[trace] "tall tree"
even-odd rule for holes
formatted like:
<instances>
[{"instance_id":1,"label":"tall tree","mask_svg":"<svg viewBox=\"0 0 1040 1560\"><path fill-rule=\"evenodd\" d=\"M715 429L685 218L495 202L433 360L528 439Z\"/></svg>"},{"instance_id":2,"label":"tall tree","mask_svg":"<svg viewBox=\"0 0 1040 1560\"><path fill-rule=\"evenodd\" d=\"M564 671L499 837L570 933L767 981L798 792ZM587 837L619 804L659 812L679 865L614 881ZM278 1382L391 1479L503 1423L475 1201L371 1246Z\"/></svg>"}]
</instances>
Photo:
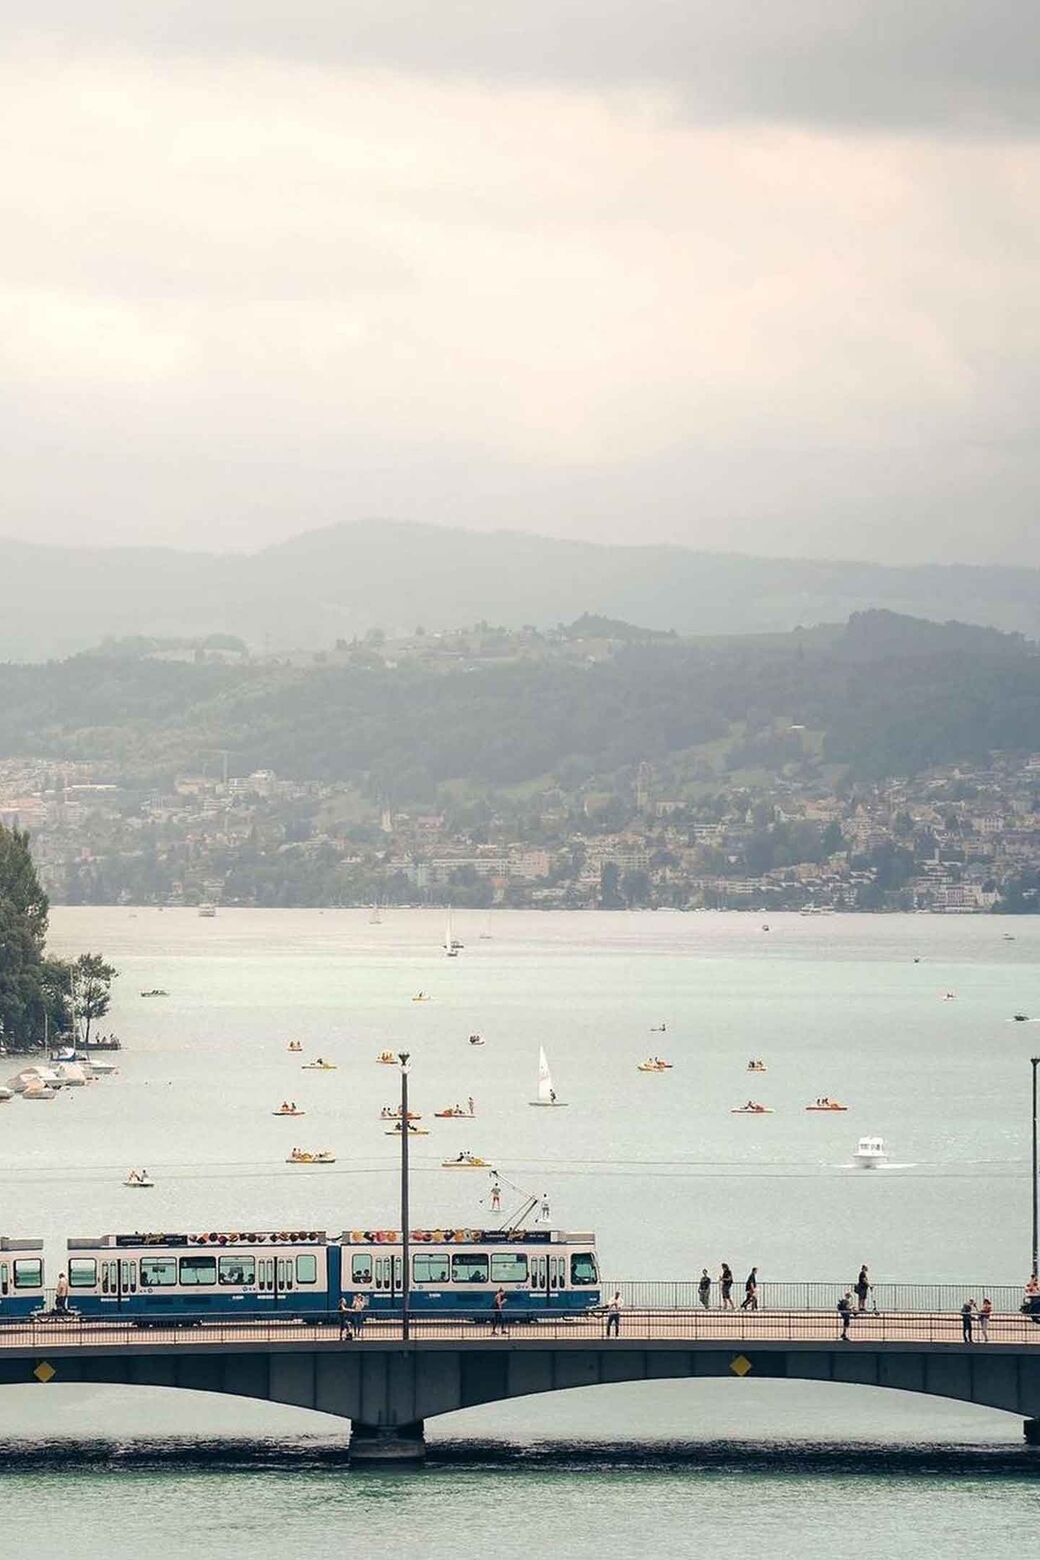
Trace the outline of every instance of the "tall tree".
<instances>
[{"instance_id":1,"label":"tall tree","mask_svg":"<svg viewBox=\"0 0 1040 1560\"><path fill-rule=\"evenodd\" d=\"M89 1043L91 1024L102 1017L109 1011L111 996L111 984L118 972L98 954L85 953L78 956L72 967L75 997L75 1016L84 1022L83 1040L85 1044Z\"/></svg>"}]
</instances>

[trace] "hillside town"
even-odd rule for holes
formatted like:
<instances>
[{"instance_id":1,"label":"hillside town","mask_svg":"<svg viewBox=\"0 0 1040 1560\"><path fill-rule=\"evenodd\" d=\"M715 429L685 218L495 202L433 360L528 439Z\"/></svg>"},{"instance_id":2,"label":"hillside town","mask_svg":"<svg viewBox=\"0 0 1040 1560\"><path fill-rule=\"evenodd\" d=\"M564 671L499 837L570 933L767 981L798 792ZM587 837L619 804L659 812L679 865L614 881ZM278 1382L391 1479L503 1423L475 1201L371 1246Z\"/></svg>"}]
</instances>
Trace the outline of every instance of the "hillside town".
<instances>
[{"instance_id":1,"label":"hillside town","mask_svg":"<svg viewBox=\"0 0 1040 1560\"><path fill-rule=\"evenodd\" d=\"M649 763L599 789L554 787L529 795L455 795L445 786L436 807L406 809L362 796L351 785L287 779L266 768L240 776L228 772L228 756L217 753L208 766L158 787L135 787L98 761L0 760L0 822L29 830L43 882L54 902L240 906L437 904L571 909L644 907L831 911L1020 912L1040 909L1040 754L993 754L985 766L939 768L874 785L839 781L831 786L784 773L747 785L704 785L672 793Z\"/></svg>"}]
</instances>

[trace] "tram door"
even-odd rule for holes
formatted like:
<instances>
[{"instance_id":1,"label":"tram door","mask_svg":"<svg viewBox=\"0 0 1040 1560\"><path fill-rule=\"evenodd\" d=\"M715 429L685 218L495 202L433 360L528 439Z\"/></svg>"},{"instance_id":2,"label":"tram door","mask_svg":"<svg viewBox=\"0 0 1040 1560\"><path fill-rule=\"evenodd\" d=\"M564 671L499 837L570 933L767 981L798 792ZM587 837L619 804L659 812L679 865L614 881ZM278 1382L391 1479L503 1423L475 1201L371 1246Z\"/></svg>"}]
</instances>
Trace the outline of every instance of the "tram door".
<instances>
[{"instance_id":1,"label":"tram door","mask_svg":"<svg viewBox=\"0 0 1040 1560\"><path fill-rule=\"evenodd\" d=\"M138 1287L137 1264L135 1259L105 1258L100 1263L100 1280L101 1298L103 1306L108 1305L118 1310L122 1309L125 1303L137 1294Z\"/></svg>"},{"instance_id":2,"label":"tram door","mask_svg":"<svg viewBox=\"0 0 1040 1560\"><path fill-rule=\"evenodd\" d=\"M273 1308L292 1294L295 1286L295 1276L294 1259L292 1255L274 1252L257 1257L257 1299L264 1304L265 1309L269 1306Z\"/></svg>"},{"instance_id":3,"label":"tram door","mask_svg":"<svg viewBox=\"0 0 1040 1560\"><path fill-rule=\"evenodd\" d=\"M385 1299L392 1307L400 1296L402 1289L402 1259L401 1255L377 1254L374 1260L374 1290L377 1297Z\"/></svg>"}]
</instances>

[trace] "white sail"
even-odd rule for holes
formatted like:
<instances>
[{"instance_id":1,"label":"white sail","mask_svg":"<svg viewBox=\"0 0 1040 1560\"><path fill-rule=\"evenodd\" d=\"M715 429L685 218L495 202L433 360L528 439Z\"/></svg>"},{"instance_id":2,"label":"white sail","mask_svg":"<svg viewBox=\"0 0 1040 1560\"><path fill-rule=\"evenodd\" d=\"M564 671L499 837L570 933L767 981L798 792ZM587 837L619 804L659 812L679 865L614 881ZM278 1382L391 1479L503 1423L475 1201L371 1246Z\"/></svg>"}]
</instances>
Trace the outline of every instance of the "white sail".
<instances>
[{"instance_id":1,"label":"white sail","mask_svg":"<svg viewBox=\"0 0 1040 1560\"><path fill-rule=\"evenodd\" d=\"M540 1102L547 1104L552 1103L553 1095L552 1078L544 1048L540 1048L539 1057L538 1082L538 1097Z\"/></svg>"}]
</instances>

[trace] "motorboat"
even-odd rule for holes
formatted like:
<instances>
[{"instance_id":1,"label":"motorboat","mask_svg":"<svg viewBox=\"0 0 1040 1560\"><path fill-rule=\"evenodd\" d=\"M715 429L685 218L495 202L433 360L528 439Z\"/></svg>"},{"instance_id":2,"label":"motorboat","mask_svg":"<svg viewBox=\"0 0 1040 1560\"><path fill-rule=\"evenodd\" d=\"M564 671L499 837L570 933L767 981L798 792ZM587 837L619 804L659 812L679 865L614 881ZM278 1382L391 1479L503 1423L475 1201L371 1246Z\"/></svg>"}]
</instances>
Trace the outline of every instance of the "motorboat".
<instances>
[{"instance_id":1,"label":"motorboat","mask_svg":"<svg viewBox=\"0 0 1040 1560\"><path fill-rule=\"evenodd\" d=\"M475 1111L470 1110L466 1110L460 1107L451 1107L434 1113L436 1119L475 1119Z\"/></svg>"},{"instance_id":2,"label":"motorboat","mask_svg":"<svg viewBox=\"0 0 1040 1560\"><path fill-rule=\"evenodd\" d=\"M382 1050L376 1058L377 1063L385 1065L397 1065L399 1061L399 1057L392 1051L388 1050Z\"/></svg>"},{"instance_id":3,"label":"motorboat","mask_svg":"<svg viewBox=\"0 0 1040 1560\"><path fill-rule=\"evenodd\" d=\"M853 1158L856 1165L864 1169L873 1169L882 1166L887 1160L884 1139L878 1136L866 1136L859 1139Z\"/></svg>"},{"instance_id":4,"label":"motorboat","mask_svg":"<svg viewBox=\"0 0 1040 1560\"><path fill-rule=\"evenodd\" d=\"M1029 1015L1020 1012L1016 1012L1013 1016L1013 1021L1018 1022L1029 1022Z\"/></svg>"},{"instance_id":5,"label":"motorboat","mask_svg":"<svg viewBox=\"0 0 1040 1560\"><path fill-rule=\"evenodd\" d=\"M61 1087L61 1078L56 1070L40 1065L27 1067L6 1082L14 1092L24 1094L30 1087L42 1086L55 1091Z\"/></svg>"},{"instance_id":6,"label":"motorboat","mask_svg":"<svg viewBox=\"0 0 1040 1560\"><path fill-rule=\"evenodd\" d=\"M330 1151L310 1152L294 1148L285 1163L294 1164L332 1164L336 1162L335 1156Z\"/></svg>"},{"instance_id":7,"label":"motorboat","mask_svg":"<svg viewBox=\"0 0 1040 1560\"><path fill-rule=\"evenodd\" d=\"M131 1171L129 1175L124 1179L123 1186L135 1189L152 1189L156 1183L144 1172Z\"/></svg>"},{"instance_id":8,"label":"motorboat","mask_svg":"<svg viewBox=\"0 0 1040 1560\"><path fill-rule=\"evenodd\" d=\"M773 1108L767 1106L759 1102L748 1101L745 1105L731 1109L731 1114L752 1114L757 1115L774 1113Z\"/></svg>"},{"instance_id":9,"label":"motorboat","mask_svg":"<svg viewBox=\"0 0 1040 1560\"><path fill-rule=\"evenodd\" d=\"M667 1024L663 1022L658 1025L651 1026L650 1031L652 1033L667 1033Z\"/></svg>"},{"instance_id":10,"label":"motorboat","mask_svg":"<svg viewBox=\"0 0 1040 1560\"><path fill-rule=\"evenodd\" d=\"M302 1064L302 1070L319 1070L324 1071L333 1070L337 1070L337 1064L332 1063L320 1058L310 1063Z\"/></svg>"},{"instance_id":11,"label":"motorboat","mask_svg":"<svg viewBox=\"0 0 1040 1560\"><path fill-rule=\"evenodd\" d=\"M408 1136L429 1135L429 1129L418 1127L410 1122L408 1124ZM402 1134L402 1123L398 1120L394 1126L387 1131L384 1135L399 1136Z\"/></svg>"},{"instance_id":12,"label":"motorboat","mask_svg":"<svg viewBox=\"0 0 1040 1560\"><path fill-rule=\"evenodd\" d=\"M116 1074L119 1070L118 1065L113 1062L96 1058L91 1056L88 1063L91 1073L98 1077L106 1077Z\"/></svg>"},{"instance_id":13,"label":"motorboat","mask_svg":"<svg viewBox=\"0 0 1040 1560\"><path fill-rule=\"evenodd\" d=\"M403 1119L400 1108L384 1107L381 1113L381 1119L385 1121L399 1121ZM407 1117L409 1121L422 1120L421 1113L409 1111Z\"/></svg>"},{"instance_id":14,"label":"motorboat","mask_svg":"<svg viewBox=\"0 0 1040 1560\"><path fill-rule=\"evenodd\" d=\"M844 1112L849 1108L844 1104L828 1097L820 1097L815 1101L809 1104L805 1108L807 1112Z\"/></svg>"},{"instance_id":15,"label":"motorboat","mask_svg":"<svg viewBox=\"0 0 1040 1560\"><path fill-rule=\"evenodd\" d=\"M567 1103L558 1099L552 1084L552 1079L544 1047L540 1047L538 1073L537 1098L528 1102L533 1106L553 1108L562 1107Z\"/></svg>"},{"instance_id":16,"label":"motorboat","mask_svg":"<svg viewBox=\"0 0 1040 1560\"><path fill-rule=\"evenodd\" d=\"M0 1086L0 1103L9 1102L14 1096L14 1091L4 1086Z\"/></svg>"},{"instance_id":17,"label":"motorboat","mask_svg":"<svg viewBox=\"0 0 1040 1560\"><path fill-rule=\"evenodd\" d=\"M295 1107L286 1107L284 1106L272 1112L273 1116L284 1117L301 1117L305 1115L305 1112Z\"/></svg>"},{"instance_id":18,"label":"motorboat","mask_svg":"<svg viewBox=\"0 0 1040 1560\"><path fill-rule=\"evenodd\" d=\"M301 1053L303 1050L302 1042L296 1041L289 1041L287 1048L290 1053Z\"/></svg>"},{"instance_id":19,"label":"motorboat","mask_svg":"<svg viewBox=\"0 0 1040 1560\"><path fill-rule=\"evenodd\" d=\"M420 991L413 996L411 1000L415 1003L422 1003L430 1001L431 999L429 995L423 991Z\"/></svg>"},{"instance_id":20,"label":"motorboat","mask_svg":"<svg viewBox=\"0 0 1040 1560\"><path fill-rule=\"evenodd\" d=\"M478 1033L469 1034L468 1041L471 1046L482 1046L486 1043L482 1036Z\"/></svg>"},{"instance_id":21,"label":"motorboat","mask_svg":"<svg viewBox=\"0 0 1040 1560\"><path fill-rule=\"evenodd\" d=\"M139 993L142 998L161 998L169 996L168 990L158 988L148 990L144 990Z\"/></svg>"},{"instance_id":22,"label":"motorboat","mask_svg":"<svg viewBox=\"0 0 1040 1560\"><path fill-rule=\"evenodd\" d=\"M491 1163L480 1157L465 1152L455 1158L442 1161L442 1168L455 1169L491 1169Z\"/></svg>"},{"instance_id":23,"label":"motorboat","mask_svg":"<svg viewBox=\"0 0 1040 1560\"><path fill-rule=\"evenodd\" d=\"M673 1064L656 1057L651 1057L637 1065L637 1070L644 1072L657 1073L672 1070Z\"/></svg>"},{"instance_id":24,"label":"motorboat","mask_svg":"<svg viewBox=\"0 0 1040 1560\"><path fill-rule=\"evenodd\" d=\"M764 1073L768 1070L764 1061L760 1059L750 1059L747 1065L747 1071L750 1073Z\"/></svg>"}]
</instances>

